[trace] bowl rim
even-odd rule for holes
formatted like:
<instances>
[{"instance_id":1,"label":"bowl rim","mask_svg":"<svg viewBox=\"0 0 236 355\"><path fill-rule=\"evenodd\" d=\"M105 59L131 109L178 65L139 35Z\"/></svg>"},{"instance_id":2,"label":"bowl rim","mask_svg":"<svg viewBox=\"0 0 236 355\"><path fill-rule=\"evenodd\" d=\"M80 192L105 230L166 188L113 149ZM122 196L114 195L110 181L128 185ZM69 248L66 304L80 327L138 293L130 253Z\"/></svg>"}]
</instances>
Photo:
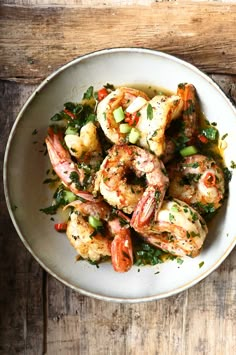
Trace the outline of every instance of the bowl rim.
<instances>
[{"instance_id":1,"label":"bowl rim","mask_svg":"<svg viewBox=\"0 0 236 355\"><path fill-rule=\"evenodd\" d=\"M236 237L235 237L222 256L208 269L203 273L194 279L179 287L172 291L164 292L159 295L145 296L147 297L132 298L105 296L101 294L95 293L74 285L61 277L44 264L32 249L20 229L15 219L13 210L11 206L10 195L8 185L8 158L11 145L17 126L28 106L34 99L37 94L55 77L68 68L90 58L110 53L125 52L148 54L172 60L190 69L199 75L214 87L224 98L232 110L236 113L236 109L231 101L216 82L205 73L193 65L188 62L168 53L152 49L141 47L116 47L112 48L109 48L97 50L77 57L56 69L41 82L31 94L20 110L11 129L8 139L4 155L3 172L3 180L4 192L6 203L10 217L17 233L25 247L44 270L63 284L78 292L83 295L104 301L123 303L138 303L155 301L173 296L188 289L204 279L220 266L220 264L224 261L234 248L236 243Z\"/></svg>"}]
</instances>

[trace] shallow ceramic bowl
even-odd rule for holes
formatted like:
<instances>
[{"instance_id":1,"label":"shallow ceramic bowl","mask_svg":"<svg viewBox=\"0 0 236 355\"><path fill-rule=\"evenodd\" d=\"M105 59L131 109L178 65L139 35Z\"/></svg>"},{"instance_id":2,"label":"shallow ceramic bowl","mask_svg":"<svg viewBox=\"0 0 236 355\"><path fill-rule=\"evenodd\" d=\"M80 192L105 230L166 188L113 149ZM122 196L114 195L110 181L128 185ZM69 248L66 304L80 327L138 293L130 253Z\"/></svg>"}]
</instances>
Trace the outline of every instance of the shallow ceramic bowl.
<instances>
[{"instance_id":1,"label":"shallow ceramic bowl","mask_svg":"<svg viewBox=\"0 0 236 355\"><path fill-rule=\"evenodd\" d=\"M233 248L236 242L234 226L236 203L236 189L235 176L231 179L229 198L211 225L201 254L193 259L186 257L181 265L174 261L151 267L134 267L125 274L115 273L110 263L105 263L98 268L83 261L75 263L76 253L65 236L54 231L51 218L38 210L51 204L52 192L42 183L50 166L48 157L43 154L43 143L51 117L62 108L66 101L79 101L88 87L92 85L96 90L106 83L111 83L117 86L127 84L136 86L143 83L147 86L163 87L172 91L176 91L178 83L185 82L193 83L198 91L203 111L210 122L216 122L221 136L228 133L226 140L228 146L224 153L227 166L235 157L236 145L235 141L236 123L236 112L229 100L212 80L193 66L170 55L145 49L124 48L104 50L83 56L63 66L47 78L34 92L19 113L10 135L6 151L4 169L4 182L6 199L11 218L20 237L26 247L43 268L63 283L84 294L104 300L126 302L135 302L155 300L170 296L193 286L208 275L221 264Z\"/></svg>"}]
</instances>

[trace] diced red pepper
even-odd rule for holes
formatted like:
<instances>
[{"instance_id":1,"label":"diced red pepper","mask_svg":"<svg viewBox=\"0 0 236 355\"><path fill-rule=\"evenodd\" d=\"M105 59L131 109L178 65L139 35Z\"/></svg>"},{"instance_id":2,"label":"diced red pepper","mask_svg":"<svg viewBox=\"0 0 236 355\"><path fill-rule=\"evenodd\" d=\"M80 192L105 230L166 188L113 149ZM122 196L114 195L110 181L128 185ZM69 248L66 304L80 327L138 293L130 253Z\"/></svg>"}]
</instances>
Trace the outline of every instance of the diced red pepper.
<instances>
[{"instance_id":1,"label":"diced red pepper","mask_svg":"<svg viewBox=\"0 0 236 355\"><path fill-rule=\"evenodd\" d=\"M73 119L77 118L76 117L75 114L74 114L70 111L66 109L64 109L64 112Z\"/></svg>"},{"instance_id":2,"label":"diced red pepper","mask_svg":"<svg viewBox=\"0 0 236 355\"><path fill-rule=\"evenodd\" d=\"M199 134L198 137L199 140L204 144L208 143L208 138L202 134Z\"/></svg>"},{"instance_id":3,"label":"diced red pepper","mask_svg":"<svg viewBox=\"0 0 236 355\"><path fill-rule=\"evenodd\" d=\"M205 175L204 179L204 183L206 187L212 187L216 185L216 178L215 174L211 173L213 172L209 172Z\"/></svg>"},{"instance_id":4,"label":"diced red pepper","mask_svg":"<svg viewBox=\"0 0 236 355\"><path fill-rule=\"evenodd\" d=\"M139 120L139 116L137 112L131 114L126 112L125 117L125 122L126 122L131 126L136 126Z\"/></svg>"},{"instance_id":5,"label":"diced red pepper","mask_svg":"<svg viewBox=\"0 0 236 355\"><path fill-rule=\"evenodd\" d=\"M98 91L98 101L100 101L104 99L109 93L107 89L104 87L102 88Z\"/></svg>"},{"instance_id":6,"label":"diced red pepper","mask_svg":"<svg viewBox=\"0 0 236 355\"><path fill-rule=\"evenodd\" d=\"M58 223L54 225L55 230L59 232L65 232L67 228L67 223Z\"/></svg>"}]
</instances>

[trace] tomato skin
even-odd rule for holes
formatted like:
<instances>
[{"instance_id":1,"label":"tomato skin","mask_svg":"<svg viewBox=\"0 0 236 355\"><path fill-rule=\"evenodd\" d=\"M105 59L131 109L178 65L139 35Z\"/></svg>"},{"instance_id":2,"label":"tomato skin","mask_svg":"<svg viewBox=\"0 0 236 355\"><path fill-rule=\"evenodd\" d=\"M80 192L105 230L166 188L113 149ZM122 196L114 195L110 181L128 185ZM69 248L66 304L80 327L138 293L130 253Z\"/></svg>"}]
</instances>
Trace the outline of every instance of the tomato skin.
<instances>
[{"instance_id":1,"label":"tomato skin","mask_svg":"<svg viewBox=\"0 0 236 355\"><path fill-rule=\"evenodd\" d=\"M135 112L131 114L130 113L126 113L126 115L125 122L129 124L131 126L136 126L139 120L139 116L138 116L137 112Z\"/></svg>"},{"instance_id":2,"label":"tomato skin","mask_svg":"<svg viewBox=\"0 0 236 355\"><path fill-rule=\"evenodd\" d=\"M198 138L201 142L201 143L205 144L208 143L208 138L202 134L200 134L199 133Z\"/></svg>"},{"instance_id":3,"label":"tomato skin","mask_svg":"<svg viewBox=\"0 0 236 355\"><path fill-rule=\"evenodd\" d=\"M101 88L98 92L98 101L102 101L109 93L107 89L104 87L105 88Z\"/></svg>"},{"instance_id":4,"label":"tomato skin","mask_svg":"<svg viewBox=\"0 0 236 355\"><path fill-rule=\"evenodd\" d=\"M76 117L72 112L66 109L64 109L64 112L73 119L77 118Z\"/></svg>"},{"instance_id":5,"label":"tomato skin","mask_svg":"<svg viewBox=\"0 0 236 355\"><path fill-rule=\"evenodd\" d=\"M67 228L67 223L56 223L54 226L55 230L59 232L65 232Z\"/></svg>"}]
</instances>

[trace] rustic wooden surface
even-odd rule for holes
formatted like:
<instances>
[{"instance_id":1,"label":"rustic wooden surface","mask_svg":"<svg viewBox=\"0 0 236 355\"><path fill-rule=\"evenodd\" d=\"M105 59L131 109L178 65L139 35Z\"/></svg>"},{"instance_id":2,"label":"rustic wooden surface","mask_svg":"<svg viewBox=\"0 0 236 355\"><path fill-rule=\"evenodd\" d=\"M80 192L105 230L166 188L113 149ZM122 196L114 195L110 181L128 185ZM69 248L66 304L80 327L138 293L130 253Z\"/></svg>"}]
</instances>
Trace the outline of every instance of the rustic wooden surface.
<instances>
[{"instance_id":1,"label":"rustic wooden surface","mask_svg":"<svg viewBox=\"0 0 236 355\"><path fill-rule=\"evenodd\" d=\"M0 355L23 354L90 354L134 355L145 354L177 354L190 355L194 354L227 355L236 354L236 251L235 249L219 268L199 284L188 290L170 298L154 302L138 304L122 304L108 303L83 296L73 291L46 274L26 250L17 235L11 222L5 204L2 184L0 190L0 216L1 220L0 237ZM75 57L88 52L106 47L131 46L141 46L167 51L191 62L212 75L226 93L236 102L236 5L231 1L218 2L186 1L120 1L116 0L98 1L68 1L26 0L16 1L1 1L0 34L0 147L1 173L5 147L9 133L18 111L40 80L57 67Z\"/></svg>"}]
</instances>

